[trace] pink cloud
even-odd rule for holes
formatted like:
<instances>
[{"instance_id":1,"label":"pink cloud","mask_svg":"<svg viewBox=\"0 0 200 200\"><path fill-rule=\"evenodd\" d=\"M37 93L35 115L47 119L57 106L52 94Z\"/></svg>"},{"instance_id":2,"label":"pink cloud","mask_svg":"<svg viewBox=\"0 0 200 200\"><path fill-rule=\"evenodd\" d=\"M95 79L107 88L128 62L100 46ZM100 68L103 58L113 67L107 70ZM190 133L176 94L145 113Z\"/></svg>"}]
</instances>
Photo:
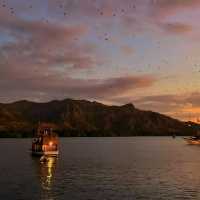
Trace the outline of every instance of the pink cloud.
<instances>
[{"instance_id":1,"label":"pink cloud","mask_svg":"<svg viewBox=\"0 0 200 200\"><path fill-rule=\"evenodd\" d=\"M1 51L0 55L2 62L7 63L8 67L12 67L25 68L25 65L31 68L36 66L41 68L44 67L47 69L53 66L65 65L75 69L82 69L96 66L97 58L95 54L95 46L93 45L78 42L88 33L88 27L85 25L64 25L41 21L30 21L24 20L20 18L14 17L10 17L10 14L6 12L2 12L0 15L0 30L13 38L13 41L5 44L1 44Z\"/></svg>"},{"instance_id":2,"label":"pink cloud","mask_svg":"<svg viewBox=\"0 0 200 200\"><path fill-rule=\"evenodd\" d=\"M196 7L200 6L200 1L198 0L158 0L160 1L155 1L152 6L153 6L152 14L158 18L158 19L162 19L171 15L173 15L188 9L196 8Z\"/></svg>"},{"instance_id":3,"label":"pink cloud","mask_svg":"<svg viewBox=\"0 0 200 200\"><path fill-rule=\"evenodd\" d=\"M179 23L175 22L177 23L167 23L161 24L162 28L166 31L170 33L181 34L183 34L191 32L193 29L193 27L192 26L187 24Z\"/></svg>"},{"instance_id":4,"label":"pink cloud","mask_svg":"<svg viewBox=\"0 0 200 200\"><path fill-rule=\"evenodd\" d=\"M104 101L112 96L113 97L122 95L130 91L150 87L156 80L154 77L146 75L147 76L133 76L117 77L113 77L106 79L77 79L69 77L63 76L59 74L52 73L52 74L33 73L31 72L25 76L21 75L20 77L20 71L17 77L15 74L0 75L0 92L11 99L14 99L17 93L21 100L27 96L31 98L39 96L40 92L45 95L40 100L47 100L44 98L50 99L54 97L59 98L57 97L63 98L68 97L79 98L83 98L97 100L102 100ZM4 97L1 97L2 100Z\"/></svg>"}]
</instances>

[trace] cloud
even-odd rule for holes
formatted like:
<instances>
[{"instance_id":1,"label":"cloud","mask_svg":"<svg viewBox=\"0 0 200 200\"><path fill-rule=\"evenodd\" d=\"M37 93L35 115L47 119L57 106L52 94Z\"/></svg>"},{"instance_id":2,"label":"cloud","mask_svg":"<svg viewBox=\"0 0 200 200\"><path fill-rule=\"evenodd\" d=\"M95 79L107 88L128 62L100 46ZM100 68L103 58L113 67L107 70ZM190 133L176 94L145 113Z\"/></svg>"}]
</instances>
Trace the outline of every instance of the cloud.
<instances>
[{"instance_id":1,"label":"cloud","mask_svg":"<svg viewBox=\"0 0 200 200\"><path fill-rule=\"evenodd\" d=\"M82 25L76 26L66 26L53 23L46 21L36 21L26 20L16 17L12 17L6 12L0 14L0 28L1 30L6 32L17 39L22 39L31 38L38 42L38 43L42 42L44 46L44 44L52 44L52 43L61 44L61 42L70 42L73 38L78 37L84 35L87 31L87 27ZM44 43L44 38L46 42Z\"/></svg>"},{"instance_id":2,"label":"cloud","mask_svg":"<svg viewBox=\"0 0 200 200\"><path fill-rule=\"evenodd\" d=\"M163 31L168 34L175 34L184 35L191 32L198 30L199 29L193 29L194 24L194 20L190 20L191 15L189 13L187 22L185 21L187 14L187 12L190 13L195 9L199 7L200 7L200 1L198 0L160 0L156 1L152 1L152 2L149 6L149 12L148 12L151 23L158 27L159 28Z\"/></svg>"},{"instance_id":3,"label":"cloud","mask_svg":"<svg viewBox=\"0 0 200 200\"><path fill-rule=\"evenodd\" d=\"M81 69L88 69L96 67L100 67L104 59L96 52L96 46L84 41L84 38L89 35L90 28L83 21L78 23L75 18L68 23L60 23L59 20L55 22L46 19L38 20L34 17L24 18L19 14L13 15L6 9L0 8L0 34L5 34L10 40L4 40L0 42L0 85L1 99L4 101L22 98L34 99L38 98L42 100L56 98L63 98L66 96L77 98L86 98L100 100L105 100L111 96L117 96L139 88L144 88L149 87L157 80L149 75L138 76L112 77L105 79L90 78L86 79L72 78L71 70L77 71ZM109 2L104 1L94 4L88 1L82 6L77 6L75 1L68 1L65 5L63 1L55 6L53 6L55 1L52 1L48 8L49 13L53 7L61 7L68 10L68 14L77 12L84 17L85 16L92 15L103 21L107 17L115 18L114 14L118 16L123 16L126 8L118 9L113 0ZM134 50L127 46L121 47L126 55L130 54Z\"/></svg>"},{"instance_id":4,"label":"cloud","mask_svg":"<svg viewBox=\"0 0 200 200\"><path fill-rule=\"evenodd\" d=\"M17 93L17 99L20 95L20 99L25 98L34 99L40 96L40 94L44 94L40 98L40 100L46 100L54 98L63 98L67 97L92 99L104 101L112 96L119 96L135 90L150 87L157 80L153 77L149 76L133 76L117 77L113 77L106 79L78 79L52 74L47 75L31 74L30 78L26 75L19 78L13 77L14 78L1 77L0 84L0 88L1 94L5 94L0 99L5 102L6 98L4 97L9 97L9 99L15 99Z\"/></svg>"},{"instance_id":5,"label":"cloud","mask_svg":"<svg viewBox=\"0 0 200 200\"><path fill-rule=\"evenodd\" d=\"M192 26L189 26L191 25L175 22L177 23L166 23L161 25L164 30L170 33L175 34L183 34L188 33L192 31Z\"/></svg>"},{"instance_id":6,"label":"cloud","mask_svg":"<svg viewBox=\"0 0 200 200\"><path fill-rule=\"evenodd\" d=\"M85 1L79 0L75 1L71 0L66 1L64 0L57 1L53 0L50 0L48 8L50 13L58 13L57 17L63 18L64 20L69 19L73 21L81 18L84 22L85 19L87 24L88 23L97 31L96 27L100 27L98 32L110 32L111 28L115 28L119 26L123 28L117 28L118 31L128 35L137 33L147 29L145 27L148 23L144 23L144 15L147 21L146 12L146 8L149 0L142 0L144 1L136 0L128 0L124 1L118 0L102 0L98 1L84 0ZM62 13L67 12L67 18Z\"/></svg>"},{"instance_id":7,"label":"cloud","mask_svg":"<svg viewBox=\"0 0 200 200\"><path fill-rule=\"evenodd\" d=\"M200 1L198 0L160 0L158 1L154 1L154 3L152 5L153 8L152 11L153 16L160 20L172 15L174 15L188 9L196 8L196 7L200 6Z\"/></svg>"},{"instance_id":8,"label":"cloud","mask_svg":"<svg viewBox=\"0 0 200 200\"><path fill-rule=\"evenodd\" d=\"M182 12L185 9L191 8L194 6L198 5L196 0L190 3L188 3L188 1L183 0L183 4L181 3L182 1L168 1L163 0L157 1L152 1L148 0L150 1L145 1L137 2L136 6L137 8L134 12L130 12L130 9L123 17L122 15L120 19L120 23L122 26L122 32L127 35L132 36L140 35L148 33L159 34L157 35L164 33L162 32L169 34L178 34L180 35L188 33L193 31L193 27L189 22L187 23L180 21L173 21L173 18L167 18L173 15L181 14L178 12Z\"/></svg>"},{"instance_id":9,"label":"cloud","mask_svg":"<svg viewBox=\"0 0 200 200\"><path fill-rule=\"evenodd\" d=\"M88 26L80 24L76 25L67 25L69 26L54 23L46 21L37 21L25 20L18 17L14 17L10 16L8 12L2 12L0 15L0 31L13 39L11 40L0 44L1 50L0 56L1 60L0 66L5 65L10 68L23 68L27 67L32 68L36 66L42 68L46 67L46 69L53 67L57 67L60 65L64 65L69 67L67 68L82 69L93 67L98 63L97 58L95 54L95 50L94 45L87 44L83 42L78 42L88 33Z\"/></svg>"}]
</instances>

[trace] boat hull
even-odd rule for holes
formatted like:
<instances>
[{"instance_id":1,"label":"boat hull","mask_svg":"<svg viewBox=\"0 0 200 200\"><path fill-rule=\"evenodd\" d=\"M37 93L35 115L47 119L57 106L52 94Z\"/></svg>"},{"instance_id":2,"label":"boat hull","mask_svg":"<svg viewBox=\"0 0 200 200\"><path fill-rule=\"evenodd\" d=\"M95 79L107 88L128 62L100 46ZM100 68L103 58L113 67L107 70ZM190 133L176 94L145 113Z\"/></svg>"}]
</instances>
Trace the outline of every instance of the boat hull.
<instances>
[{"instance_id":1,"label":"boat hull","mask_svg":"<svg viewBox=\"0 0 200 200\"><path fill-rule=\"evenodd\" d=\"M31 154L34 156L58 156L59 152L60 151L36 151L38 152L34 151L31 151Z\"/></svg>"}]
</instances>

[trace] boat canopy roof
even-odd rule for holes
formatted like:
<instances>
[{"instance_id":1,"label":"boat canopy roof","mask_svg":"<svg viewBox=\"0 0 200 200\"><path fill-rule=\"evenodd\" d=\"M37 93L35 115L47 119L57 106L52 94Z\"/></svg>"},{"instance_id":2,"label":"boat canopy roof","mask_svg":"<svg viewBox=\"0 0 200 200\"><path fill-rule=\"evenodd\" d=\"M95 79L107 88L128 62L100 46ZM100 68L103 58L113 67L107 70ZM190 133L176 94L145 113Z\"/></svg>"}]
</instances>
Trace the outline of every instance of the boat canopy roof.
<instances>
[{"instance_id":1,"label":"boat canopy roof","mask_svg":"<svg viewBox=\"0 0 200 200\"><path fill-rule=\"evenodd\" d=\"M55 125L50 123L40 123L38 127L37 134L39 136L56 136L57 134L53 132L53 129L55 129Z\"/></svg>"}]
</instances>

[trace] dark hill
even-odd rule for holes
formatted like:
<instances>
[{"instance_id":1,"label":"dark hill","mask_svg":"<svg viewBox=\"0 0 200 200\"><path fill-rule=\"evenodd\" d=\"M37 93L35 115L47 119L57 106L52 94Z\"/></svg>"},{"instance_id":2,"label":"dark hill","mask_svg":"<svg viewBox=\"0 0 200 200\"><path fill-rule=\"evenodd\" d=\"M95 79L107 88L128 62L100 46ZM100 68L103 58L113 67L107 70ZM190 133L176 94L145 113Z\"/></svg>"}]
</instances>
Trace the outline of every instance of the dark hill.
<instances>
[{"instance_id":1,"label":"dark hill","mask_svg":"<svg viewBox=\"0 0 200 200\"><path fill-rule=\"evenodd\" d=\"M194 134L197 125L193 123L190 127L188 124L155 112L138 110L132 104L128 104L121 106L108 106L100 103L81 100L64 99L66 100L58 101L57 100L45 103L38 103L26 101L21 101L8 104L0 104L0 137L28 137L33 136L34 130L36 128L39 121L52 123L56 125L56 131L62 136L116 136L157 135L170 135L174 134L181 135L189 135Z\"/></svg>"}]
</instances>

